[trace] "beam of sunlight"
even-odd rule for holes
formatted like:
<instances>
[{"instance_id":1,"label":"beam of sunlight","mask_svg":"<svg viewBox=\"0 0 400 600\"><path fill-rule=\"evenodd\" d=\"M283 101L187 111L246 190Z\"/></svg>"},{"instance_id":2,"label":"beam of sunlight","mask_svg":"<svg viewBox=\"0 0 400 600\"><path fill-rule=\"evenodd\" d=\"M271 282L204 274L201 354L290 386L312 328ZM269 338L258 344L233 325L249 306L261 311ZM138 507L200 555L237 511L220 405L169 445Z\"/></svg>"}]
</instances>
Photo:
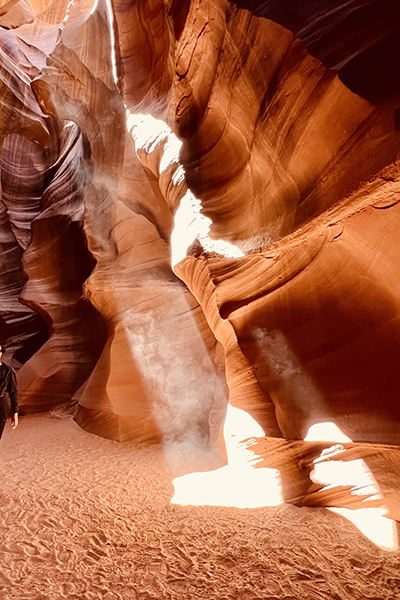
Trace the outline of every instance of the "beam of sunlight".
<instances>
[{"instance_id":1,"label":"beam of sunlight","mask_svg":"<svg viewBox=\"0 0 400 600\"><path fill-rule=\"evenodd\" d=\"M323 451L320 457L314 460L314 468L311 474L312 480L316 483L324 484L327 489L337 486L352 486L351 495L369 495L370 499L382 499L383 508L362 508L358 509L338 508L330 508L328 509L343 516L353 523L361 532L380 548L388 550L398 550L398 544L397 533L395 523L386 516L387 510L384 505L382 493L376 480L364 460L358 459L349 461L335 460L334 457L345 449L340 443L352 442L334 423L321 423L311 426L304 441L326 441L334 443L332 447Z\"/></svg>"},{"instance_id":2,"label":"beam of sunlight","mask_svg":"<svg viewBox=\"0 0 400 600\"><path fill-rule=\"evenodd\" d=\"M228 465L210 471L190 473L174 479L175 492L171 502L176 504L187 505L200 505L231 506L241 508L251 508L280 505L283 501L279 473L276 469L262 468L255 469L250 463L255 460L253 455L243 442L246 438L263 435L261 428L252 417L242 410L229 406L224 427L224 434L228 458Z\"/></svg>"},{"instance_id":3,"label":"beam of sunlight","mask_svg":"<svg viewBox=\"0 0 400 600\"><path fill-rule=\"evenodd\" d=\"M208 414L214 397L218 376L215 366L203 340L194 316L188 305L184 289L176 286L170 290L152 285L151 281L142 286L149 294L162 293L167 304L162 319L157 309L141 313L133 308L124 311L124 333L150 409L165 444L172 444L177 440L195 448L205 444L206 428ZM189 330L192 343L188 348L186 342ZM174 317L175 313L181 315L179 326Z\"/></svg>"}]
</instances>

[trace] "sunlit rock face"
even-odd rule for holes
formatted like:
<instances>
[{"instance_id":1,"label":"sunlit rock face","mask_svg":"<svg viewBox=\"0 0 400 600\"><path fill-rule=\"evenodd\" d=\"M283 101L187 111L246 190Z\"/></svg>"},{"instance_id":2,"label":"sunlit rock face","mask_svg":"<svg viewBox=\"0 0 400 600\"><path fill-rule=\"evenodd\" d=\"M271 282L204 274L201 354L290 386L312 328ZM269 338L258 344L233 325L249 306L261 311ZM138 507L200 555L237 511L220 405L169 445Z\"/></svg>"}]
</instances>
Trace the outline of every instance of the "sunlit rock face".
<instances>
[{"instance_id":1,"label":"sunlit rock face","mask_svg":"<svg viewBox=\"0 0 400 600\"><path fill-rule=\"evenodd\" d=\"M22 411L40 411L62 404L74 404L78 423L90 431L117 439L153 440L170 439L211 440L217 447L229 392L229 402L256 417L267 435L299 440L316 421L335 421L351 440L399 445L400 342L399 311L400 88L396 54L385 60L398 41L397 3L335 1L328 12L324 3L305 2L295 10L290 2L115 0L110 8L105 2L17 3L1 16L2 160L2 339L18 372ZM210 234L187 237L177 217L183 205L202 206L193 219L209 218ZM142 144L143 124L128 131L126 110L132 115L142 112L165 121L170 127ZM172 268L173 240L186 237L188 249ZM175 134L182 144L178 155L166 161ZM224 257L221 244L231 245Z\"/></svg>"}]
</instances>

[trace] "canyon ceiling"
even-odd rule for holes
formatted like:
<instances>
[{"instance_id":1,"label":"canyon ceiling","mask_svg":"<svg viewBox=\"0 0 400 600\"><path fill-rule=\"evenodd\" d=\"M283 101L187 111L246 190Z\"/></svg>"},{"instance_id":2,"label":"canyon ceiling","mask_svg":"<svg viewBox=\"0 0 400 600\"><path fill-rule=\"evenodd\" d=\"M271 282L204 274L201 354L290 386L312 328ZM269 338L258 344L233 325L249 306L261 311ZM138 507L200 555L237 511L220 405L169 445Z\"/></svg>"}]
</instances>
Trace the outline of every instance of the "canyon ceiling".
<instances>
[{"instance_id":1,"label":"canyon ceiling","mask_svg":"<svg viewBox=\"0 0 400 600\"><path fill-rule=\"evenodd\" d=\"M73 405L77 422L86 430L118 440L207 439L218 447L227 401L251 414L270 437L302 440L311 424L331 420L354 442L400 445L400 7L397 1L361 0L343 1L113 0L110 6L103 0L10 0L2 3L0 14L1 142L1 339L17 372L21 410L25 414ZM187 221L195 232L173 268L171 239L185 238L186 228L179 229L178 214L184 204L193 210ZM136 115L149 115L166 123L140 143L147 120ZM198 234L194 224L208 218L210 233ZM181 151L166 160L178 137Z\"/></svg>"}]
</instances>

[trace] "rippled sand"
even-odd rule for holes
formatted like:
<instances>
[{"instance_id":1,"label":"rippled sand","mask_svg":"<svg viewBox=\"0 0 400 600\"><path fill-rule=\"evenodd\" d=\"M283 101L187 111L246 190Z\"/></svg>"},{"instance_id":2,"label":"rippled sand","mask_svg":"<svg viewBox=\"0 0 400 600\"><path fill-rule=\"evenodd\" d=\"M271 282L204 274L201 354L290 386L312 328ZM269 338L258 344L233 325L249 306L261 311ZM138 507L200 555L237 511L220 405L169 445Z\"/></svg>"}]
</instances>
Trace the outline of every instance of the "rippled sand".
<instances>
[{"instance_id":1,"label":"rippled sand","mask_svg":"<svg viewBox=\"0 0 400 600\"><path fill-rule=\"evenodd\" d=\"M50 600L64 598L71 600L199 600L297 600L346 599L395 600L400 598L400 553L380 550L345 519L324 509L298 508L288 505L251 509L211 506L182 506L172 504L174 475L161 448L112 442L84 432L68 417L57 419L47 415L22 417L19 429L12 432L9 423L0 443L0 494L2 510L0 520L0 600Z\"/></svg>"}]
</instances>

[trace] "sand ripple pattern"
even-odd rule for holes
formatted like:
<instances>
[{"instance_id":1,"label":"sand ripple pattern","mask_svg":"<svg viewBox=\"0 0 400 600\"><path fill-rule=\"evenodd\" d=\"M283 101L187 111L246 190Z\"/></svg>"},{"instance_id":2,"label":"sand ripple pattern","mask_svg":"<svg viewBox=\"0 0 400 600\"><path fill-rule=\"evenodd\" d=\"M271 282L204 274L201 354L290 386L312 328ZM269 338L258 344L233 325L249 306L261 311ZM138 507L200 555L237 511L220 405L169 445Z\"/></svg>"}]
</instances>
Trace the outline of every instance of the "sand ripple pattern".
<instances>
[{"instance_id":1,"label":"sand ripple pattern","mask_svg":"<svg viewBox=\"0 0 400 600\"><path fill-rule=\"evenodd\" d=\"M239 509L224 507L185 507L170 504L173 491L171 474L161 448L117 443L83 432L70 418L55 419L46 414L22 418L20 428L12 433L8 427L0 446L0 494L2 509L0 517L0 599L5 600L195 600L326 600L400 600L400 553L388 553L375 547L348 521L323 509L299 508L285 505L273 508Z\"/></svg>"}]
</instances>

